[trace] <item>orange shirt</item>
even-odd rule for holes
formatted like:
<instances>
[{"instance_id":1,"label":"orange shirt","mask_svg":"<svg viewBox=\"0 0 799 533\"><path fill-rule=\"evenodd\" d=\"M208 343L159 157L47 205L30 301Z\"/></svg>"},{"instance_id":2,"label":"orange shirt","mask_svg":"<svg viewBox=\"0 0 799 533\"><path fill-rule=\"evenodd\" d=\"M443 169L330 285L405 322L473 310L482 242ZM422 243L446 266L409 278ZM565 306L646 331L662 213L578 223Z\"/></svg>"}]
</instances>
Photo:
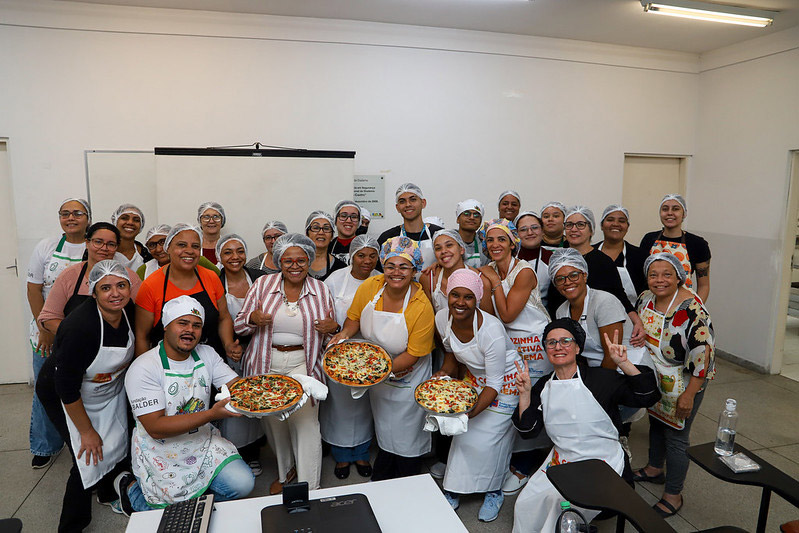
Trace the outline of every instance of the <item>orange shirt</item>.
<instances>
[{"instance_id":1,"label":"orange shirt","mask_svg":"<svg viewBox=\"0 0 799 533\"><path fill-rule=\"evenodd\" d=\"M162 267L148 277L142 283L135 301L136 305L154 314L154 325L160 321L162 308L164 303L163 299L166 267ZM216 308L219 299L224 297L224 288L217 274L208 269L198 266L197 269L202 285L198 279L194 287L188 290L182 290L169 281L166 290L166 302L183 295L192 295L203 291L203 285Z\"/></svg>"}]
</instances>

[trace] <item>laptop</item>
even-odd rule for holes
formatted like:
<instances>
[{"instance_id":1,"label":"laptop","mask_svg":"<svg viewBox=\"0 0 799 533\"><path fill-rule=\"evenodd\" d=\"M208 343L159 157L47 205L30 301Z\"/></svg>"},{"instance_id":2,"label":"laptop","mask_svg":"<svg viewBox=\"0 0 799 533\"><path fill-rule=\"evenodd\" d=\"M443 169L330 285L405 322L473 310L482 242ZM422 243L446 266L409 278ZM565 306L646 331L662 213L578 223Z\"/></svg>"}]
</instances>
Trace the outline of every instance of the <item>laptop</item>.
<instances>
[{"instance_id":1,"label":"laptop","mask_svg":"<svg viewBox=\"0 0 799 533\"><path fill-rule=\"evenodd\" d=\"M368 499L364 494L356 493L346 495L310 500L305 508L290 510L285 505L279 504L266 507L261 510L262 533L350 533L354 532L363 533L382 533Z\"/></svg>"}]
</instances>

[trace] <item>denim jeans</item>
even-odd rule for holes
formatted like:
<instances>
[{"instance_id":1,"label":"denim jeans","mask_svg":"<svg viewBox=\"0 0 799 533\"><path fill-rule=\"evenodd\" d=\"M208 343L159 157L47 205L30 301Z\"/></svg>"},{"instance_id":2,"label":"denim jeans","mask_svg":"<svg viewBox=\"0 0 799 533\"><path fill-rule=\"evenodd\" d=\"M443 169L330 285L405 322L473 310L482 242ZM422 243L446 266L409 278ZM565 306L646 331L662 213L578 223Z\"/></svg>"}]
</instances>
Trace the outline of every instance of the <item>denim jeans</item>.
<instances>
[{"instance_id":1,"label":"denim jeans","mask_svg":"<svg viewBox=\"0 0 799 533\"><path fill-rule=\"evenodd\" d=\"M64 441L48 417L38 396L34 391L31 414L30 427L30 450L32 454L39 456L50 456L54 455L60 451L64 445ZM32 356L34 376L34 384L38 378L40 371L47 358L32 351Z\"/></svg>"},{"instance_id":2,"label":"denim jeans","mask_svg":"<svg viewBox=\"0 0 799 533\"><path fill-rule=\"evenodd\" d=\"M237 459L224 466L211 483L207 492L213 493L216 501L224 501L242 498L250 494L254 487L255 479L249 466L241 459ZM155 509L149 506L141 490L138 479L128 489L128 496L134 511L147 511Z\"/></svg>"},{"instance_id":3,"label":"denim jeans","mask_svg":"<svg viewBox=\"0 0 799 533\"><path fill-rule=\"evenodd\" d=\"M371 443L371 439L368 441L360 445L353 447L342 447L331 445L331 454L336 462L345 463L354 462L360 460L369 462L370 454L369 450Z\"/></svg>"}]
</instances>

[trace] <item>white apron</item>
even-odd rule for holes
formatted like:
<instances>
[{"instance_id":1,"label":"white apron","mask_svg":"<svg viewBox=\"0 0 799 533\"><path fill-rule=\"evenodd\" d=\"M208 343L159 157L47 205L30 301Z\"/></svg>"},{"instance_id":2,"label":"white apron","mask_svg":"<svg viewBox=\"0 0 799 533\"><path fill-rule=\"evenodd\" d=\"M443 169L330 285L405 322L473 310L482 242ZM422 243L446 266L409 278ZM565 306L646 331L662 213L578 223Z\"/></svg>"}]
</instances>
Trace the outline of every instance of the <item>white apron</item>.
<instances>
[{"instance_id":1,"label":"white apron","mask_svg":"<svg viewBox=\"0 0 799 533\"><path fill-rule=\"evenodd\" d=\"M431 303L436 313L440 310L448 307L448 298L441 289L441 287L443 276L443 268L441 268L435 284L431 283Z\"/></svg>"},{"instance_id":2,"label":"white apron","mask_svg":"<svg viewBox=\"0 0 799 533\"><path fill-rule=\"evenodd\" d=\"M162 508L170 504L193 498L203 494L216 476L227 463L241 458L233 444L221 437L219 430L210 424L205 424L183 435L161 439L153 439L137 419L132 441L132 466L146 500L151 507ZM210 400L210 388L212 381L207 368L194 350L190 354L194 364L191 374L179 374L170 370L169 361L164 350L162 341L159 345L159 353L164 371L164 390L167 403L164 413L167 417L207 410Z\"/></svg>"},{"instance_id":3,"label":"white apron","mask_svg":"<svg viewBox=\"0 0 799 533\"><path fill-rule=\"evenodd\" d=\"M623 266L619 267L616 267L620 277L624 291L631 303L636 303L638 295L633 283L629 272L627 269L627 244L625 241L622 253L623 261ZM599 247L599 250L602 251L604 245L604 241Z\"/></svg>"},{"instance_id":4,"label":"white apron","mask_svg":"<svg viewBox=\"0 0 799 533\"><path fill-rule=\"evenodd\" d=\"M87 489L98 482L126 457L128 450L127 398L124 387L124 373L134 356L134 336L126 315L123 309L123 316L128 328L128 341L126 347L108 347L103 345L104 335L103 319L98 307L98 316L100 323L100 346L96 356L85 372L81 386L81 401L94 429L102 439L103 460L95 464L86 465L85 456L75 460L85 489ZM80 434L62 403L73 451L77 455L81 445Z\"/></svg>"},{"instance_id":5,"label":"white apron","mask_svg":"<svg viewBox=\"0 0 799 533\"><path fill-rule=\"evenodd\" d=\"M507 472L516 432L511 423L511 416L519 401L518 391L515 386L516 371L506 372L502 389L493 403L479 414L469 420L467 432L454 437L447 460L447 467L443 483L445 490L460 494L495 491L500 489ZM451 334L451 316L449 320L445 336L457 360L465 364L484 361L485 355L479 350L477 318L480 311L476 309L473 325L474 338L467 343L462 343L455 335ZM475 388L480 393L486 385L485 375L475 376L468 369L464 380Z\"/></svg>"},{"instance_id":6,"label":"white apron","mask_svg":"<svg viewBox=\"0 0 799 533\"><path fill-rule=\"evenodd\" d=\"M514 533L555 531L555 525L560 514L560 502L566 500L547 479L546 470L553 465L589 459L601 459L621 475L624 465L624 453L618 440L618 432L610 418L581 379L579 372L575 378L566 380L556 380L554 374L541 393L544 424L554 446L548 457L531 478L517 499L514 510ZM589 522L600 512L579 508L581 512Z\"/></svg>"},{"instance_id":7,"label":"white apron","mask_svg":"<svg viewBox=\"0 0 799 533\"><path fill-rule=\"evenodd\" d=\"M418 271L415 278L418 282L418 276L421 271L422 270L431 266L436 262L435 253L434 253L432 237L426 224L424 226L424 233L429 237L425 240L421 240L421 234L419 241L416 241L420 249L423 261L423 265L419 272ZM404 237L408 237L402 224L400 235Z\"/></svg>"},{"instance_id":8,"label":"white apron","mask_svg":"<svg viewBox=\"0 0 799 533\"><path fill-rule=\"evenodd\" d=\"M373 387L369 391L378 444L382 450L404 457L417 457L423 455L431 450L431 434L424 431L425 413L414 399L415 387L431 377L431 356L420 357L412 367ZM375 310L375 306L384 291L384 285L362 311L360 321L360 330L365 339L380 344L393 358L407 350L408 332L404 314L410 298L411 288L407 291L401 312L395 313Z\"/></svg>"},{"instance_id":9,"label":"white apron","mask_svg":"<svg viewBox=\"0 0 799 533\"><path fill-rule=\"evenodd\" d=\"M327 379L328 395L326 401L320 403L319 414L320 432L324 441L332 445L345 448L351 448L362 444L371 440L374 433L374 426L370 401L368 390L358 399L352 398L351 388L329 379ZM336 318L339 325L343 325L348 311L358 287L362 284L363 280L358 280L351 275L352 265L344 269L343 282L333 295Z\"/></svg>"},{"instance_id":10,"label":"white apron","mask_svg":"<svg viewBox=\"0 0 799 533\"><path fill-rule=\"evenodd\" d=\"M587 291L584 301L580 317L579 322L586 335L585 343L582 354L588 361L589 366L594 367L600 366L604 357L604 351L602 347L600 339L594 339L590 333L587 323L587 313L589 301L592 290L590 287L586 287Z\"/></svg>"},{"instance_id":11,"label":"white apron","mask_svg":"<svg viewBox=\"0 0 799 533\"><path fill-rule=\"evenodd\" d=\"M161 268L158 263L157 259L151 259L145 263L145 267L144 278L145 279L155 272Z\"/></svg>"},{"instance_id":12,"label":"white apron","mask_svg":"<svg viewBox=\"0 0 799 533\"><path fill-rule=\"evenodd\" d=\"M534 264L532 262L528 261L534 268L538 282L537 288L541 298L543 306L546 308L547 304L547 298L549 286L551 282L549 277L548 264L541 260L542 251L543 247L539 246L539 251Z\"/></svg>"},{"instance_id":13,"label":"white apron","mask_svg":"<svg viewBox=\"0 0 799 533\"><path fill-rule=\"evenodd\" d=\"M120 252L116 252L113 259L121 264L127 268L131 269L135 272L141 265L145 264L144 259L138 251L138 249L134 249L134 253L132 258L128 259L125 255Z\"/></svg>"},{"instance_id":14,"label":"white apron","mask_svg":"<svg viewBox=\"0 0 799 533\"><path fill-rule=\"evenodd\" d=\"M471 267L478 268L484 265L484 257L481 251L480 239L475 235L474 241L470 244L467 243L467 249L464 259L464 263L466 267Z\"/></svg>"}]
</instances>

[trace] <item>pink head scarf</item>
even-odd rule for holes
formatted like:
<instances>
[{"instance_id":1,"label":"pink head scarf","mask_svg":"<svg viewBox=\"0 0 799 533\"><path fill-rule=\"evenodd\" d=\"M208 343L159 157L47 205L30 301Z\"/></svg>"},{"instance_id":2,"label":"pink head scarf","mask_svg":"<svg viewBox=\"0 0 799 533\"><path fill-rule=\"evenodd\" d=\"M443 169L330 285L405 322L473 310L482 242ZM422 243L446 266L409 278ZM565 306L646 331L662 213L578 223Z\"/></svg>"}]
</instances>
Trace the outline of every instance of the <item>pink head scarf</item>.
<instances>
[{"instance_id":1,"label":"pink head scarf","mask_svg":"<svg viewBox=\"0 0 799 533\"><path fill-rule=\"evenodd\" d=\"M483 297L483 283L479 273L467 268L463 268L454 271L448 278L447 283L447 296L451 290L458 287L467 289L473 292L478 301Z\"/></svg>"}]
</instances>

